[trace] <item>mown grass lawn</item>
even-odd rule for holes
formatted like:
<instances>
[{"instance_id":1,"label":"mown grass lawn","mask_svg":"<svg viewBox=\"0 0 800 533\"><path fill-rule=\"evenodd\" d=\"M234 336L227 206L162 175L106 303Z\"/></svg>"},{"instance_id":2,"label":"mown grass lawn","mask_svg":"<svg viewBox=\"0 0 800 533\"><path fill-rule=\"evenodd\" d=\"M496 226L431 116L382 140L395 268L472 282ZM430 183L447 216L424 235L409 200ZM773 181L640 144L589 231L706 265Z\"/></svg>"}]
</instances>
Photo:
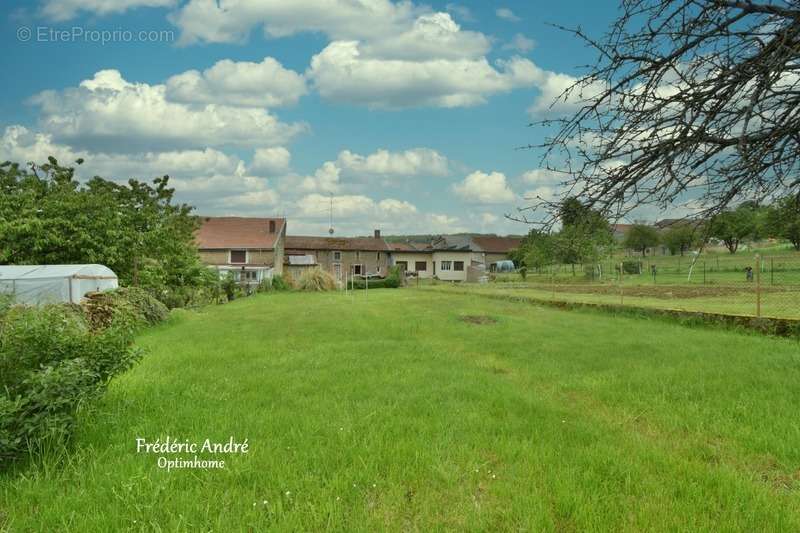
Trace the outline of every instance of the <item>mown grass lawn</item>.
<instances>
[{"instance_id":1,"label":"mown grass lawn","mask_svg":"<svg viewBox=\"0 0 800 533\"><path fill-rule=\"evenodd\" d=\"M800 531L800 347L796 341L677 326L671 323L582 312L566 312L486 299L405 289L373 291L350 298L340 294L267 294L194 313L182 313L138 339L149 352L141 364L114 382L99 410L85 416L71 452L57 466L52 459L0 480L0 531L253 531L506 530L549 531L623 530ZM249 454L227 457L225 470L161 470L156 465L157 455L137 454L135 438L167 437L191 441L249 439ZM492 321L463 321L466 315L491 317Z\"/></svg>"}]
</instances>

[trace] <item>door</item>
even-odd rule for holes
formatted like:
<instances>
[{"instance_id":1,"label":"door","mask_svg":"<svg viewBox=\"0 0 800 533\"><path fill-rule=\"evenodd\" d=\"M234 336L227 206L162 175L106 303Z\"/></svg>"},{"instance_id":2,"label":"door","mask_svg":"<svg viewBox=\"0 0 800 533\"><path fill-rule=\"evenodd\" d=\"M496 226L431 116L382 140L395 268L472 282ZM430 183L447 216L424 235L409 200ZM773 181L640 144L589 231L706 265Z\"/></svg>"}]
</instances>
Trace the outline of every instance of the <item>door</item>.
<instances>
[{"instance_id":1,"label":"door","mask_svg":"<svg viewBox=\"0 0 800 533\"><path fill-rule=\"evenodd\" d=\"M342 278L341 265L340 263L335 263L333 264L334 276L337 281L341 281Z\"/></svg>"}]
</instances>

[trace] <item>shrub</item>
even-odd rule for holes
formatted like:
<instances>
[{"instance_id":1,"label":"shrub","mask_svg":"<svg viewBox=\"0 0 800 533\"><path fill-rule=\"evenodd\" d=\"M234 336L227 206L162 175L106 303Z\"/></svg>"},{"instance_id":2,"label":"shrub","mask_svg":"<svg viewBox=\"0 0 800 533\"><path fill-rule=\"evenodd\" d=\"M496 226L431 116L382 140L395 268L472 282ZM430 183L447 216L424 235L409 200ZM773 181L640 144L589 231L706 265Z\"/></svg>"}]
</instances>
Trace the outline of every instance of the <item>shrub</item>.
<instances>
[{"instance_id":1,"label":"shrub","mask_svg":"<svg viewBox=\"0 0 800 533\"><path fill-rule=\"evenodd\" d=\"M622 262L623 273L628 274L641 274L641 263L642 262L638 261L627 260ZM617 271L619 271L619 267L617 267Z\"/></svg>"},{"instance_id":2,"label":"shrub","mask_svg":"<svg viewBox=\"0 0 800 533\"><path fill-rule=\"evenodd\" d=\"M64 443L73 431L78 407L84 402L97 396L112 377L133 365L142 354L132 347L133 336L125 315L111 311L111 318L106 327L95 331L76 305L52 305L40 307L14 306L4 315L0 328L0 463L7 464L9 460L37 449L47 442Z\"/></svg>"},{"instance_id":3,"label":"shrub","mask_svg":"<svg viewBox=\"0 0 800 533\"><path fill-rule=\"evenodd\" d=\"M123 322L133 329L137 329L147 325L155 325L165 320L170 315L167 306L146 291L137 287L130 287L95 293L90 293L82 302L83 307L90 324L94 329L103 329L108 327L115 321L121 326Z\"/></svg>"},{"instance_id":4,"label":"shrub","mask_svg":"<svg viewBox=\"0 0 800 533\"><path fill-rule=\"evenodd\" d=\"M337 283L331 274L319 268L312 268L304 271L300 277L297 284L299 290L306 291L326 291L335 290L337 287Z\"/></svg>"},{"instance_id":5,"label":"shrub","mask_svg":"<svg viewBox=\"0 0 800 533\"><path fill-rule=\"evenodd\" d=\"M273 276L272 281L272 289L276 291L285 291L292 290L295 286L295 282L291 275L287 272L282 275L278 274Z\"/></svg>"},{"instance_id":6,"label":"shrub","mask_svg":"<svg viewBox=\"0 0 800 533\"><path fill-rule=\"evenodd\" d=\"M405 278L403 270L399 266L395 266L390 268L388 274L384 280L384 286L387 288L397 288L405 284Z\"/></svg>"},{"instance_id":7,"label":"shrub","mask_svg":"<svg viewBox=\"0 0 800 533\"><path fill-rule=\"evenodd\" d=\"M222 278L220 282L220 287L228 302L233 300L242 295L241 289L232 272L228 272L227 275Z\"/></svg>"},{"instance_id":8,"label":"shrub","mask_svg":"<svg viewBox=\"0 0 800 533\"><path fill-rule=\"evenodd\" d=\"M268 278L263 278L257 286L256 291L260 293L267 292L271 292L273 289L272 279Z\"/></svg>"}]
</instances>

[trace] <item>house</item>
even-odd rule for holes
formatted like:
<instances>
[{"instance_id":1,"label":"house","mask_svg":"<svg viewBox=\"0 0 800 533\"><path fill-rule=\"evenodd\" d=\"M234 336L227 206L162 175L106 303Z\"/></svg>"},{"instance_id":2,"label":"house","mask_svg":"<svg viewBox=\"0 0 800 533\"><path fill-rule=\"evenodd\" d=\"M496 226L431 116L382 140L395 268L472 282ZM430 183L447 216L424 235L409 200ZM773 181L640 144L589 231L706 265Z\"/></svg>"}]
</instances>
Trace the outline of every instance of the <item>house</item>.
<instances>
[{"instance_id":1,"label":"house","mask_svg":"<svg viewBox=\"0 0 800 533\"><path fill-rule=\"evenodd\" d=\"M392 251L393 264L400 267L406 272L411 273L420 278L431 278L434 274L433 248L430 244L409 242L403 243L389 243L389 246Z\"/></svg>"},{"instance_id":2,"label":"house","mask_svg":"<svg viewBox=\"0 0 800 533\"><path fill-rule=\"evenodd\" d=\"M380 230L375 230L373 237L327 237L305 236L288 236L286 240L286 257L299 256L313 256L315 264L324 270L331 273L337 281L344 281L346 275L377 275L382 277L386 275L392 263L391 250L380 234ZM287 259L287 264L292 260Z\"/></svg>"},{"instance_id":3,"label":"house","mask_svg":"<svg viewBox=\"0 0 800 533\"><path fill-rule=\"evenodd\" d=\"M231 272L237 281L255 285L265 279L271 279L273 274L280 274L283 270L286 235L286 218L227 217L200 217L201 225L195 236L201 261L207 265L217 269L221 275Z\"/></svg>"},{"instance_id":4,"label":"house","mask_svg":"<svg viewBox=\"0 0 800 533\"><path fill-rule=\"evenodd\" d=\"M438 279L446 281L460 281L477 280L486 269L482 258L482 252L478 250L470 235L443 235L434 239L431 244L433 251L433 275Z\"/></svg>"},{"instance_id":5,"label":"house","mask_svg":"<svg viewBox=\"0 0 800 533\"><path fill-rule=\"evenodd\" d=\"M512 251L518 248L522 242L522 238L510 236L503 237L491 235L475 235L472 239L483 254L482 258L483 262L487 267L493 263L509 260L511 259L510 255Z\"/></svg>"}]
</instances>

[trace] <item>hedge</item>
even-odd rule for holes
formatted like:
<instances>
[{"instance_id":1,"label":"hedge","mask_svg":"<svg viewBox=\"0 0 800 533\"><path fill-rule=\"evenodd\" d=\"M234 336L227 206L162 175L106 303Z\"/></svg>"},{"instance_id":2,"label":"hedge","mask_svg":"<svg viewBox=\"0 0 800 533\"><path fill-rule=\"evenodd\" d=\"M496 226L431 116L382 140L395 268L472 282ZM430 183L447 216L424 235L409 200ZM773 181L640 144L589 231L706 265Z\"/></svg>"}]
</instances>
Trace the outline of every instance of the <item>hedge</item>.
<instances>
[{"instance_id":1,"label":"hedge","mask_svg":"<svg viewBox=\"0 0 800 533\"><path fill-rule=\"evenodd\" d=\"M62 444L68 441L74 429L79 408L99 397L114 376L130 368L142 355L133 345L134 332L141 327L159 322L168 316L166 307L143 291L136 289L120 289L115 291L93 294L80 306L64 304L35 307L21 305L0 307L0 471L24 455L36 456L37 451L47 444Z\"/></svg>"}]
</instances>

